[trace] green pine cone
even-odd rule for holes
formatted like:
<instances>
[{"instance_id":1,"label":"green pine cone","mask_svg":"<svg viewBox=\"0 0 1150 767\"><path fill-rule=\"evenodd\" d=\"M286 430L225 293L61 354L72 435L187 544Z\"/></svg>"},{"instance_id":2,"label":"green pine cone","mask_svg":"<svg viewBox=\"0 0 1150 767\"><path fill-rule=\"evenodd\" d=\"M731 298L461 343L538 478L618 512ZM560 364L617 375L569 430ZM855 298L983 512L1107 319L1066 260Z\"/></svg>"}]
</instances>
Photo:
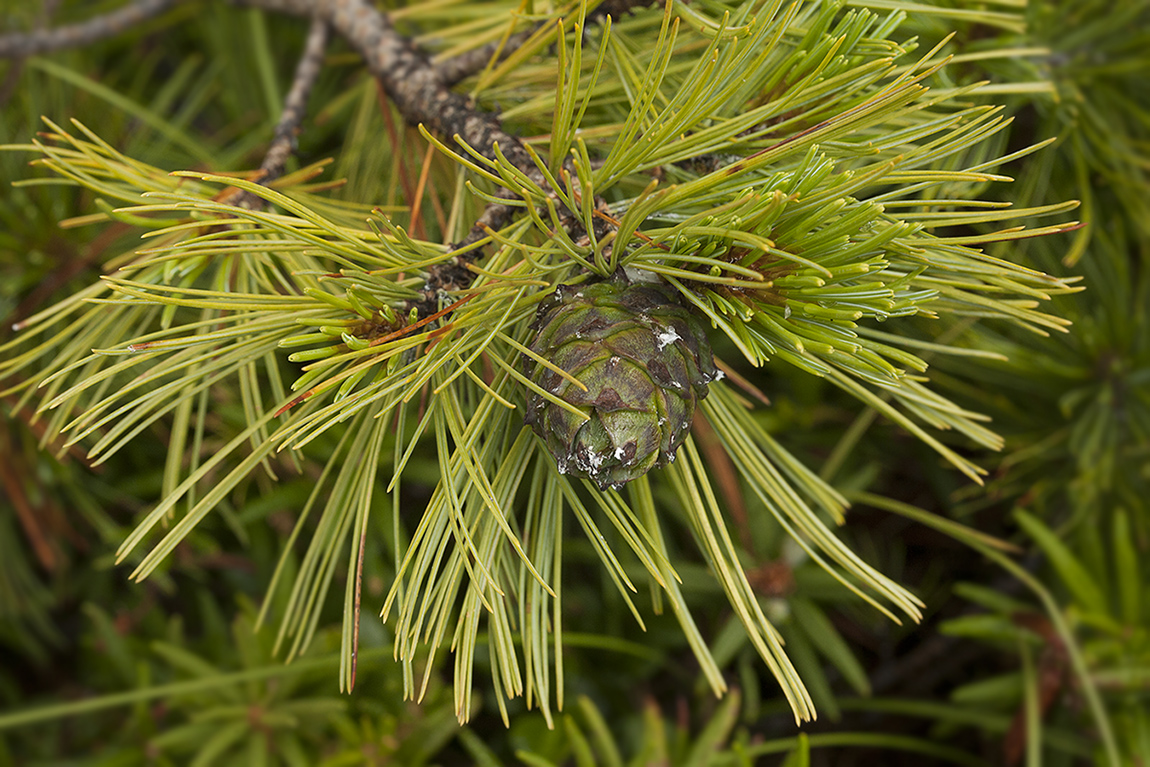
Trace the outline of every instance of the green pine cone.
<instances>
[{"instance_id":1,"label":"green pine cone","mask_svg":"<svg viewBox=\"0 0 1150 767\"><path fill-rule=\"evenodd\" d=\"M697 400L706 396L708 383L719 378L703 323L678 301L676 291L661 284L606 281L589 285L561 286L541 304L533 327L537 332L530 349L587 386L587 392L547 367L527 358L532 382L588 415L587 421L536 393L529 394L525 419L545 441L561 472L593 480L600 488L617 487L671 461L688 432Z\"/></svg>"}]
</instances>

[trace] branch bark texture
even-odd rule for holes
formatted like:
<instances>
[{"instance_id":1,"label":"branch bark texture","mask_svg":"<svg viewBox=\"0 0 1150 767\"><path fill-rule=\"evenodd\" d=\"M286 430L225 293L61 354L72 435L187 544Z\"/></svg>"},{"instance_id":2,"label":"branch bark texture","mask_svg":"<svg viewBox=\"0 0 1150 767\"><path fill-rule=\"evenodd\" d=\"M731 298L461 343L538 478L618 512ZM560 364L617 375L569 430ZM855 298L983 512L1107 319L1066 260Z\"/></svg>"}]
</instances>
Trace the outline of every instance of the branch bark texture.
<instances>
[{"instance_id":1,"label":"branch bark texture","mask_svg":"<svg viewBox=\"0 0 1150 767\"><path fill-rule=\"evenodd\" d=\"M163 13L183 0L137 0L117 10L80 23L55 28L0 35L0 58L20 58L89 44L118 35L139 24Z\"/></svg>"},{"instance_id":2,"label":"branch bark texture","mask_svg":"<svg viewBox=\"0 0 1150 767\"><path fill-rule=\"evenodd\" d=\"M451 90L451 86L483 67L495 52L495 47L482 48L436 67L426 52L394 28L388 17L366 0L230 0L235 4L312 19L312 29L273 141L262 166L264 183L279 175L293 147L310 89L320 68L328 28L343 37L360 55L408 124L422 124L431 131L451 139L457 138L492 160L497 144L504 158L542 187L547 188L546 180L519 139L505 131L497 115L480 110L464 96ZM0 56L18 57L85 44L115 35L186 0L135 0L122 8L82 23L50 30L0 36ZM420 311L433 311L443 291L467 287L473 279L466 265L480 256L480 250L476 249L431 269ZM453 249L467 248L487 236L486 230L503 228L515 214L513 206L490 203L462 241L454 244ZM654 0L608 0L598 5L587 17L588 24L610 14L616 17L642 6L651 5ZM525 42L539 27L513 36L505 48L505 54Z\"/></svg>"},{"instance_id":3,"label":"branch bark texture","mask_svg":"<svg viewBox=\"0 0 1150 767\"><path fill-rule=\"evenodd\" d=\"M521 142L506 132L495 115L478 111L463 95L453 92L444 84L426 53L394 28L386 16L365 0L241 0L242 4L303 16L322 18L361 55L369 70L380 82L407 122L414 125L422 123L434 132L450 137L457 135L480 152L493 157L492 145L497 143L508 160L525 172L540 175Z\"/></svg>"},{"instance_id":4,"label":"branch bark texture","mask_svg":"<svg viewBox=\"0 0 1150 767\"><path fill-rule=\"evenodd\" d=\"M312 88L321 70L328 37L328 26L322 19L313 18L304 51L297 65L291 88L285 100L284 109L276 126L272 142L261 165L262 174L256 180L262 184L268 184L282 175L287 161L296 147L296 141ZM237 204L250 208L264 205L263 201L255 195L245 191Z\"/></svg>"}]
</instances>

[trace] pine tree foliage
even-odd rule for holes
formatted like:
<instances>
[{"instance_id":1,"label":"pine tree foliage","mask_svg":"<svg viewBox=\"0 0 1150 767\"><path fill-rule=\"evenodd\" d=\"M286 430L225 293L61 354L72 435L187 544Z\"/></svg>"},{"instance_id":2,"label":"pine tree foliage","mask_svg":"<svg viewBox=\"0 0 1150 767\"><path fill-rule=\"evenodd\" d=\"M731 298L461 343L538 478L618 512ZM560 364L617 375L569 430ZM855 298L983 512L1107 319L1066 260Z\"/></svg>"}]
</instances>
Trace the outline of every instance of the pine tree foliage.
<instances>
[{"instance_id":1,"label":"pine tree foliage","mask_svg":"<svg viewBox=\"0 0 1150 767\"><path fill-rule=\"evenodd\" d=\"M1150 436L1145 382L1147 377L1146 328L1150 291L1146 267L1147 127L1146 35L1150 14L1146 3L1111 5L1082 0L1056 4L1029 4L1026 28L993 41L973 40L956 58L954 86L988 77L996 94L1010 94L1011 83L1029 84L1025 98L1007 98L1007 109L1019 117L1018 133L1032 140L1057 136L1054 146L1029 158L1007 198L1023 206L1050 203L1069 193L1081 197L1084 223L1068 245L1039 237L1011 246L1011 257L1054 274L1081 273L1085 293L1054 298L1053 312L1073 322L1073 332L1046 340L988 324L975 325L961 343L998 356L959 366L944 358L935 359L937 380L961 402L985 406L1006 442L988 490L957 493L959 513L970 514L1005 504L1014 506L1018 541L1046 564L1040 571L1050 590L1030 580L1031 601L1007 601L974 584L962 584L963 595L986 612L947 622L947 632L1008 648L1022 668L969 684L954 694L975 704L1009 707L1002 691L1026 692L1029 759L1051 756L1041 745L1057 722L1069 724L1082 713L1057 700L1058 674L1073 666L1102 745L1088 757L1095 763L1119 763L1122 754L1146 758L1145 699L1131 670L1144 663L1145 607L1128 589L1146 580L1139 564L1150 522L1147 452Z\"/></svg>"},{"instance_id":2,"label":"pine tree foliage","mask_svg":"<svg viewBox=\"0 0 1150 767\"><path fill-rule=\"evenodd\" d=\"M1147 237L1145 207L1150 181L1147 175L1146 124L1140 117L1150 93L1138 72L1150 9L1135 3L1110 16L1097 4L1078 2L1059 9L1035 8L1028 36L1053 52L1039 73L1036 62L1012 62L1004 75L1025 76L1047 75L1054 86L1050 97L1034 102L1038 132L1061 137L1050 152L1036 155L1019 181L1018 198L1032 204L1049 201L1068 188L1082 189L1084 229L1077 232L1069 250L1051 248L1048 243L1031 240L1017 250L1021 259L1052 272L1076 269L1100 300L1086 302L1085 296L1058 300L1060 314L1074 321L1075 332L1039 350L1026 338L982 327L979 343L1018 362L1037 374L1025 381L1026 399L1011 394L1018 381L1005 386L1000 419L1027 446L1008 457L1011 485L1030 487L1038 506L1053 516L1071 510L1072 525L1094 519L1102 509L1138 510L1132 518L1143 538L1148 532L1146 446L1150 441L1150 403L1142 392L1149 361L1145 335L1150 279L1145 267ZM1058 462L1066 467L1056 482L1035 478L1032 467ZM986 381L1005 381L1000 369L983 371ZM1050 412L1058 412L1057 429L1050 429Z\"/></svg>"},{"instance_id":3,"label":"pine tree foliage","mask_svg":"<svg viewBox=\"0 0 1150 767\"><path fill-rule=\"evenodd\" d=\"M46 420L45 439L87 444L94 463L106 460L161 418L173 423L161 501L143 516L118 553L144 579L253 471L279 477L308 459L309 446L328 433L339 437L292 536L306 551L295 574L281 568L271 586L290 592L279 622L278 649L291 658L307 649L332 579L346 571L342 681L354 684L362 557L371 514L391 513L397 573L381 612L394 630L409 696L423 696L433 665L423 654L454 653L456 714L469 717L477 641L486 635L497 701L523 696L549 719L563 700L563 550L578 526L641 625L645 614L631 594L646 580L677 617L714 692L727 687L683 599L665 541L667 528L683 520L799 720L815 716L808 694L748 583L706 462L692 437L673 464L615 492L565 477L522 419L528 392L570 408L525 376L522 359L549 364L529 349L535 308L556 286L619 277L662 280L710 323L722 368L791 366L823 379L900 425L974 480L982 473L942 433L995 449L1002 444L980 417L933 390L919 351L967 353L960 348L902 337L904 318L923 317L940 333L956 319L1000 320L1043 336L1068 324L1040 304L1075 290L1072 283L988 254L987 245L1063 231L1072 201L1014 209L969 197L969 190L1006 179L995 168L1036 148L968 163L969 151L1008 127L1001 110L972 102L977 85L936 91L928 86L947 62L941 46L925 50L897 32L905 14L842 9L838 4L765 2L722 7L673 5L585 28L586 5L562 9L519 52L476 78L473 94L501 102L505 122L523 127L534 169L519 168L500 151L424 132L454 190L442 232L417 236L400 214L334 201L312 165L265 186L234 173L160 170L125 156L82 124L56 125L27 147L53 183L78 184L99 195L99 212L76 223L118 222L143 230L144 241L107 265L104 279L22 322L0 365L9 387ZM864 562L833 533L847 501L745 414L770 380L712 384L701 410L751 491L807 553L842 584L891 618L920 616L918 599ZM403 529L400 490L412 455L429 448L439 462L439 483L413 529ZM246 425L210 456L202 452L219 386L236 392ZM478 241L452 248L488 202L512 207L516 216ZM554 44L558 65L541 78L526 57ZM433 277L454 264L466 270L467 284L436 285ZM1013 220L1051 216L1060 222L1022 230ZM264 205L235 205L240 192L263 199Z\"/></svg>"},{"instance_id":4,"label":"pine tree foliage","mask_svg":"<svg viewBox=\"0 0 1150 767\"><path fill-rule=\"evenodd\" d=\"M1149 186L1145 105L1150 96L1143 73L1148 65L1144 51L1150 11L1144 2L1112 7L1086 1L1032 8L1027 39L1050 52L1048 56L1000 64L1001 76L1048 77L1052 93L1020 108L1031 110L1036 131L1061 137L1050 153L1037 154L1020 177L1016 198L1030 205L1051 200L1070 187L1083 199L1082 217L1087 223L1065 252L1033 240L1017 251L1027 262L1055 273L1073 270L1082 273L1088 291L1078 297L1057 299L1058 312L1074 322L1074 332L1039 351L1028 338L981 327L974 342L1020 363L1028 373L1016 377L1004 376L1001 364L976 368L975 381L1001 392L992 405L1008 444L994 492L1018 502L1017 520L1027 542L1042 554L1063 612L1075 628L1060 640L1071 647L1081 643L1080 669L1101 681L1101 697L1090 701L1108 760L1117 764L1120 753L1146 759L1145 701L1130 670L1144 663L1144 642L1115 639L1146 635L1148 612L1130 588L1146 580L1140 562L1150 529L1150 474L1147 470L1150 418L1145 383L1150 364L1145 335L1150 304L1145 207ZM1002 606L987 608L1001 618Z\"/></svg>"}]
</instances>

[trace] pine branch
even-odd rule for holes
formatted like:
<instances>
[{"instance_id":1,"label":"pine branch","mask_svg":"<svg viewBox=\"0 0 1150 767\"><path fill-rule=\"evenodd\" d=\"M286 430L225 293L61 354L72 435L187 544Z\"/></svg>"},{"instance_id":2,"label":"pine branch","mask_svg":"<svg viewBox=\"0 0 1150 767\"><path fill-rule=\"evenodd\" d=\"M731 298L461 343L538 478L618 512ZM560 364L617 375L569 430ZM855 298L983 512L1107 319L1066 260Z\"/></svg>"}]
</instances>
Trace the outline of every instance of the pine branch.
<instances>
[{"instance_id":1,"label":"pine branch","mask_svg":"<svg viewBox=\"0 0 1150 767\"><path fill-rule=\"evenodd\" d=\"M405 120L412 125L423 124L436 134L459 139L489 159L496 159L497 152L540 187L547 188L547 182L520 140L505 131L498 116L478 110L467 98L450 90L425 52L394 28L387 17L362 0L236 0L243 4L268 10L323 19L361 54L369 70L378 80ZM478 257L479 251L471 250L448 263L431 267L420 307L421 314L426 316L437 308L438 298L443 291L472 281L466 265ZM453 245L452 250L468 248L486 237L488 229L499 229L509 223L516 210L510 205L492 203L462 241ZM498 195L513 198L509 192L503 191Z\"/></svg>"},{"instance_id":2,"label":"pine branch","mask_svg":"<svg viewBox=\"0 0 1150 767\"><path fill-rule=\"evenodd\" d=\"M545 161L442 81L429 55L363 0L236 0L241 4L309 18L348 39L401 112L456 164L458 176L487 180L474 194L491 202L472 231L471 248L446 253L442 243L413 238L382 215L369 229L328 212L286 180L275 191L231 176L163 171L127 161L77 123L87 140L55 132L33 145L49 170L126 205L105 214L151 227L151 248L124 258L132 273L111 276L62 307L28 319L29 334L1 354L64 326L72 328L0 365L0 376L41 364L25 396L39 398L56 434L96 441L91 454L105 460L160 417L185 422L218 382L238 380L247 427L185 473L176 461L165 475L164 498L125 541L119 556L127 558L186 502L187 510L140 562L132 577L148 577L210 511L280 449L300 450L337 427L344 434L297 528L312 541L295 577L280 634L290 657L307 647L341 554L354 574L377 493L398 491L405 469L420 443L436 444L440 480L403 554L397 533L395 578L387 599L409 694L418 694L413 665L443 646L456 654L456 714L470 715L471 670L482 621L486 622L497 702L518 695L559 703L545 646L554 636L555 678L562 680L562 519L576 520L623 601L643 625L631 596L637 571L668 599L715 693L726 686L680 592L654 498L670 493L756 649L778 680L799 719L813 717L813 704L747 577L704 455L688 440L679 464L634 479L625 496L572 482L522 421L524 398L541 397L569 413L591 417L524 373L524 357L555 373L555 361L536 350L531 319L554 285L623 269L669 284L753 365L788 365L824 378L911 432L972 477L979 470L934 433L949 430L989 447L997 444L978 416L933 393L924 383L925 361L898 347L901 335L876 335L870 324L910 316L1000 317L1041 331L1065 324L1034 309L1039 300L1073 291L1072 285L985 255L976 245L1025 234L1018 229L970 234L968 228L1015 217L1061 215L1064 204L1011 211L964 197L968 185L1002 179L989 171L1004 159L963 154L1006 126L994 111L926 93L922 84L942 65L937 48L905 67L894 60L910 51L889 40L895 21L815 3L784 15L748 16L740 34L698 34L668 9L654 45L619 25L592 60L559 34L555 68L526 85L516 72L502 85L551 122ZM921 602L850 551L826 522L842 522L846 501L763 430L736 392L719 382L703 404L704 413L745 487L817 565L875 610L919 618ZM354 660L358 580L351 578L345 592L345 684ZM216 192L231 185L263 197L280 212L236 209ZM277 374L286 349L302 371L287 393ZM723 152L739 159L696 171L676 163ZM456 138L459 152L431 134ZM267 371L269 402L257 382ZM746 133L767 124L772 134Z\"/></svg>"},{"instance_id":3,"label":"pine branch","mask_svg":"<svg viewBox=\"0 0 1150 767\"><path fill-rule=\"evenodd\" d=\"M497 116L476 109L463 95L455 93L425 52L394 28L387 17L363 0L232 0L237 4L323 20L346 39L363 57L366 64L410 125L424 124L435 133L448 137L458 136L489 158L495 158L495 145L512 164L542 186L546 183L522 143L504 130ZM28 33L17 33L0 36L0 57L20 57L87 44L114 36L167 10L182 0L141 0L118 10L79 24ZM265 175L286 159L292 140L280 131L295 131L301 116L293 114L291 96L266 162ZM487 210L458 247L474 244L485 236L484 227L501 228L513 215L511 207L496 204ZM305 56L296 75L301 105L309 90L299 78L314 77ZM637 0L620 0L603 4L603 12L622 12L642 4ZM456 76L475 64L471 59L454 67Z\"/></svg>"},{"instance_id":4,"label":"pine branch","mask_svg":"<svg viewBox=\"0 0 1150 767\"><path fill-rule=\"evenodd\" d=\"M436 134L458 139L491 160L500 155L542 189L549 189L548 182L521 141L505 131L498 116L479 110L463 95L453 92L450 86L482 68L498 48L486 46L436 66L425 51L395 29L388 18L364 0L232 0L237 4L314 19L313 26L273 141L261 167L260 182L266 184L279 176L294 145L309 91L319 71L329 25L357 50L409 125L424 125ZM182 0L147 0L74 26L0 38L0 55L23 55L78 45L109 37L164 11ZM471 247L510 222L516 212L516 206L492 201L462 240L451 245L451 250L465 251L450 261L430 268L419 311L425 317L437 310L440 297L446 291L470 285L473 275L466 269L483 251ZM621 15L650 4L653 0L609 0L594 8L583 24ZM504 45L507 55L549 22L543 22ZM259 197L245 192L237 204L250 208L260 205ZM515 193L501 188L495 197L513 201Z\"/></svg>"},{"instance_id":5,"label":"pine branch","mask_svg":"<svg viewBox=\"0 0 1150 767\"><path fill-rule=\"evenodd\" d=\"M163 13L183 0L135 0L122 8L80 23L51 29L37 30L25 33L11 33L0 36L0 58L19 58L86 45L121 34L129 29Z\"/></svg>"},{"instance_id":6,"label":"pine branch","mask_svg":"<svg viewBox=\"0 0 1150 767\"><path fill-rule=\"evenodd\" d=\"M305 49L298 63L291 88L286 98L283 112L276 126L273 140L260 167L260 174L255 180L266 185L283 175L286 162L294 149L310 93L321 70L328 37L328 26L322 19L313 19L305 45ZM263 200L248 192L242 192L236 205L252 209L263 206Z\"/></svg>"},{"instance_id":7,"label":"pine branch","mask_svg":"<svg viewBox=\"0 0 1150 767\"><path fill-rule=\"evenodd\" d=\"M398 32L386 17L364 0L235 0L239 4L295 15L323 19L362 56L369 70L380 82L407 122L412 125L423 124L435 133L449 137L458 136L489 158L495 158L493 148L497 143L500 150L513 165L541 183L543 179L522 142L505 131L495 115L478 110L462 95L453 92L441 81L428 55L411 40Z\"/></svg>"}]
</instances>

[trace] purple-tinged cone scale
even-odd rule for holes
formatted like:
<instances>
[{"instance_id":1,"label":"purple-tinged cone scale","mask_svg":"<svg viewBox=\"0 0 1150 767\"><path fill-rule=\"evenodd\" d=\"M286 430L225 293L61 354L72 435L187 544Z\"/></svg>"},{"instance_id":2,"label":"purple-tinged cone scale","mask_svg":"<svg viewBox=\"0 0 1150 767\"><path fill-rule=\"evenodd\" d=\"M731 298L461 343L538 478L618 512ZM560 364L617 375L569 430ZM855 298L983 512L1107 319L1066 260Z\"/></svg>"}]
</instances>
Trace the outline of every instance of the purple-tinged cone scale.
<instances>
[{"instance_id":1,"label":"purple-tinged cone scale","mask_svg":"<svg viewBox=\"0 0 1150 767\"><path fill-rule=\"evenodd\" d=\"M675 454L689 431L697 401L706 396L708 384L719 377L703 323L678 300L676 290L660 284L607 281L587 285L561 286L540 305L533 327L537 332L530 349L586 386L586 391L549 368L525 356L531 380L541 388L587 415L586 420L536 392L529 393L525 420L545 442L561 473L592 479L600 488L618 487L674 460Z\"/></svg>"}]
</instances>

